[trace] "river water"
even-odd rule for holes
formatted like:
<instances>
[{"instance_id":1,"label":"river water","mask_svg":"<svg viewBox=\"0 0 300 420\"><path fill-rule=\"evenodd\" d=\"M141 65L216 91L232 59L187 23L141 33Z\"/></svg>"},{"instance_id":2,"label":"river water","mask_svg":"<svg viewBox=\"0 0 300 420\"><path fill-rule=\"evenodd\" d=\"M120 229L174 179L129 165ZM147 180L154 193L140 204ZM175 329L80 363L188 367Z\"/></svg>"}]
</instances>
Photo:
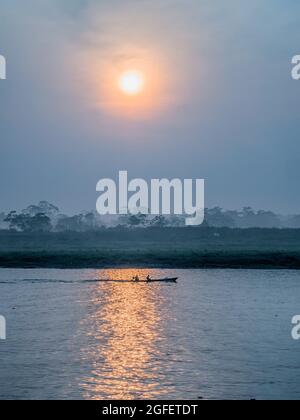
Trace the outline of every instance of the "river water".
<instances>
[{"instance_id":1,"label":"river water","mask_svg":"<svg viewBox=\"0 0 300 420\"><path fill-rule=\"evenodd\" d=\"M252 399L300 399L300 342L291 339L292 317L300 312L300 273L294 271L233 270L23 270L0 269L0 314L6 318L7 340L0 340L0 399ZM179 276L178 284L147 284L90 282L101 279L130 279L135 273L145 278L148 273L154 278Z\"/></svg>"}]
</instances>

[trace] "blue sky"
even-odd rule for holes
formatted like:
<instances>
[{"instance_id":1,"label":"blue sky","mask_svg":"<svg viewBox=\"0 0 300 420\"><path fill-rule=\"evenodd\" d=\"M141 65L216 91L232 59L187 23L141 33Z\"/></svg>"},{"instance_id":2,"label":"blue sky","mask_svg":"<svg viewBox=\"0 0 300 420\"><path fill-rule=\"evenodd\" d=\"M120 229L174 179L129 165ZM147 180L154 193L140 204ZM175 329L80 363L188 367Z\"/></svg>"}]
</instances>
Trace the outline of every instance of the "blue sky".
<instances>
[{"instance_id":1,"label":"blue sky","mask_svg":"<svg viewBox=\"0 0 300 420\"><path fill-rule=\"evenodd\" d=\"M299 186L300 127L299 118L300 83L291 79L291 58L300 52L300 3L293 0L226 0L85 0L1 0L0 53L7 58L7 81L0 81L0 126L1 132L0 177L1 209L18 209L45 198L68 212L94 208L97 197L95 187L99 178L116 177L118 170L128 170L130 177L206 178L206 205L218 205L228 208L239 208L246 205L288 213L300 211ZM129 117L107 109L106 86L113 82L110 70L124 64L141 61L157 71L160 87L155 93L150 112Z\"/></svg>"}]
</instances>

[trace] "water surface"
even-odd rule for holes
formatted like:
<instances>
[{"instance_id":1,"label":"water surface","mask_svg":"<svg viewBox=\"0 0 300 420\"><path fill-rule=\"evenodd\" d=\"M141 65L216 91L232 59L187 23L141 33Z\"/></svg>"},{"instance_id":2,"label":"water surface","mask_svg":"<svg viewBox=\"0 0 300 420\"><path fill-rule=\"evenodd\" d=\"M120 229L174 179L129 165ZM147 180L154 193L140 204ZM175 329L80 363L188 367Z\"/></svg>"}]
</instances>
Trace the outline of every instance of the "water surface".
<instances>
[{"instance_id":1,"label":"water surface","mask_svg":"<svg viewBox=\"0 0 300 420\"><path fill-rule=\"evenodd\" d=\"M300 342L291 340L291 317L300 312L300 286L299 271L231 270L150 270L151 277L179 276L179 284L142 284L89 282L98 279L129 279L137 273L143 278L149 273L145 270L30 270L0 269L0 313L7 318L7 341L0 341L0 399L53 399L57 398L78 399L196 399L235 398L300 399Z\"/></svg>"}]
</instances>

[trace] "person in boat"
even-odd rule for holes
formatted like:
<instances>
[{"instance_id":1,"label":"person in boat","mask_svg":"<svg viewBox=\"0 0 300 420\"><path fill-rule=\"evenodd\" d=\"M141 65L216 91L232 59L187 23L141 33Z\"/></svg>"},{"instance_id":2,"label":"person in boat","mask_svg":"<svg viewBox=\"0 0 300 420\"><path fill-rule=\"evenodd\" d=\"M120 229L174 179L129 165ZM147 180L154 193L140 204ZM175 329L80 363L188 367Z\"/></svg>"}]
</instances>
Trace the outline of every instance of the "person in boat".
<instances>
[{"instance_id":1,"label":"person in boat","mask_svg":"<svg viewBox=\"0 0 300 420\"><path fill-rule=\"evenodd\" d=\"M146 279L147 282L150 282L152 280L149 274Z\"/></svg>"},{"instance_id":2,"label":"person in boat","mask_svg":"<svg viewBox=\"0 0 300 420\"><path fill-rule=\"evenodd\" d=\"M140 280L138 275L137 274L134 278L133 276L133 281L135 282L139 282Z\"/></svg>"}]
</instances>

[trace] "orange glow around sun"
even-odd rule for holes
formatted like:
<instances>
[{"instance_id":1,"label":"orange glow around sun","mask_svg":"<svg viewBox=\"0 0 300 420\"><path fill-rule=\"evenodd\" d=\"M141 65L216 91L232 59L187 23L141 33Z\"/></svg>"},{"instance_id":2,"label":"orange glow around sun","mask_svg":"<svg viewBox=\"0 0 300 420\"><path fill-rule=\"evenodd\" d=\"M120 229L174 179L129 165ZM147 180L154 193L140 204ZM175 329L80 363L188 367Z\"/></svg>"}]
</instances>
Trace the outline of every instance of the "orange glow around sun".
<instances>
[{"instance_id":1,"label":"orange glow around sun","mask_svg":"<svg viewBox=\"0 0 300 420\"><path fill-rule=\"evenodd\" d=\"M128 117L133 119L148 118L160 113L169 101L167 74L162 56L156 52L155 55L152 51L137 50L129 48L125 48L118 51L112 51L109 56L102 57L96 56L93 52L90 57L86 57L84 61L88 63L94 63L90 66L88 78L91 87L90 91L93 98L93 106L100 109L104 112L117 117Z\"/></svg>"}]
</instances>

